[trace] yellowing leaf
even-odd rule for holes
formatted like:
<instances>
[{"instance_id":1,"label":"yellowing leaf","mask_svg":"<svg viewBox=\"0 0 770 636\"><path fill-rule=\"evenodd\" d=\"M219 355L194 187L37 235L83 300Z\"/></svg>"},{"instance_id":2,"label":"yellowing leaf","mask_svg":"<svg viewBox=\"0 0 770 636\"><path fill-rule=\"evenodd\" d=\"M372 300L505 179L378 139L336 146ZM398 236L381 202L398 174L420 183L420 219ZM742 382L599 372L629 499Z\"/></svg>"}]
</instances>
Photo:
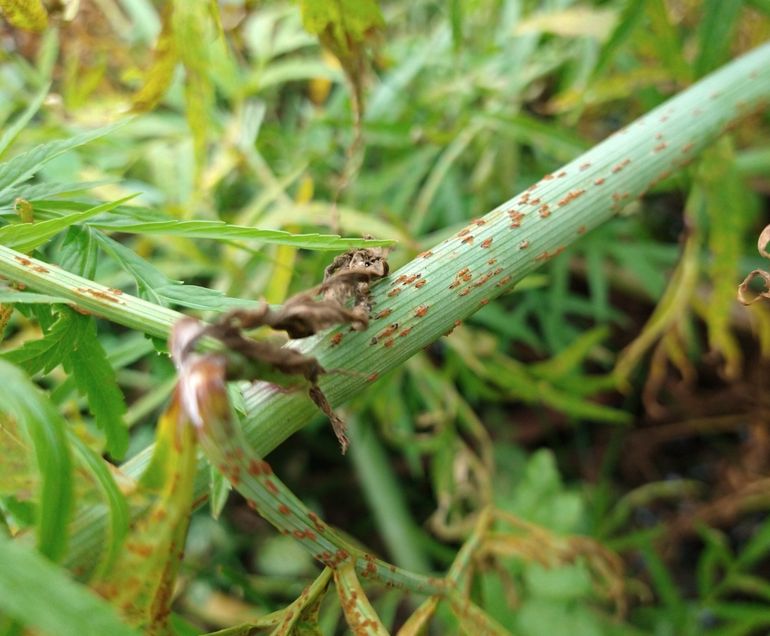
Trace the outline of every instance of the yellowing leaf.
<instances>
[{"instance_id":1,"label":"yellowing leaf","mask_svg":"<svg viewBox=\"0 0 770 636\"><path fill-rule=\"evenodd\" d=\"M48 22L47 17L47 13L40 0L0 0L0 10L11 25L18 28L31 31L43 31L47 26Z\"/></svg>"},{"instance_id":2,"label":"yellowing leaf","mask_svg":"<svg viewBox=\"0 0 770 636\"><path fill-rule=\"evenodd\" d=\"M179 59L179 55L174 41L171 22L171 10L167 7L163 14L162 28L156 43L152 64L147 72L144 85L135 95L132 101L133 110L141 112L150 110L155 107L165 93L173 78L173 74Z\"/></svg>"},{"instance_id":3,"label":"yellowing leaf","mask_svg":"<svg viewBox=\"0 0 770 636\"><path fill-rule=\"evenodd\" d=\"M177 396L161 417L158 427L156 452L150 466L151 478L142 480L142 485L151 484L159 489L154 503L135 523L126 540L124 549L111 569L95 586L100 593L122 611L126 620L133 626L140 627L146 635L166 633L174 583L182 553L192 506L194 480L196 468L196 445L193 427L181 420Z\"/></svg>"},{"instance_id":4,"label":"yellowing leaf","mask_svg":"<svg viewBox=\"0 0 770 636\"><path fill-rule=\"evenodd\" d=\"M583 36L592 37L601 41L605 40L612 32L618 19L618 12L612 9L604 9L585 7L574 7L564 10L537 14L519 23L514 31L514 35L520 35L546 32L566 37Z\"/></svg>"}]
</instances>

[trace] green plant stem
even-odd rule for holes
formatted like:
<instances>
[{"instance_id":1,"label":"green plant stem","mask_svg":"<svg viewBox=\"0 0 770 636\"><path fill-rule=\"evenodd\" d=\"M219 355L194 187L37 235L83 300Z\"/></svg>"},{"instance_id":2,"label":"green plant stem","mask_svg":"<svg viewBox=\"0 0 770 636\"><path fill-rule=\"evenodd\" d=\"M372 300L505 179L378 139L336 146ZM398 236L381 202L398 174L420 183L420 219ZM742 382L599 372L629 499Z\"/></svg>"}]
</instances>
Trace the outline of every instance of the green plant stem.
<instances>
[{"instance_id":1,"label":"green plant stem","mask_svg":"<svg viewBox=\"0 0 770 636\"><path fill-rule=\"evenodd\" d=\"M770 45L766 44L735 60L616 133L587 152L492 211L465 230L435 246L374 287L374 319L365 333L349 333L344 329L340 346L332 346L329 334L291 345L317 357L327 369L345 369L347 374L329 373L321 384L333 405L344 402L388 370L392 369L436 339L583 235L607 220L666 176L690 162L704 147L746 115L767 104L770 99ZM83 293L73 296L76 288L103 287L67 274L69 285L57 284L51 277L23 266L9 250L0 248L0 274L40 291L66 296L79 306L115 321L157 335L166 334L179 314L123 296L124 306ZM245 437L263 457L317 414L306 395L281 393L265 383L256 383L244 393L248 412L244 424ZM94 508L79 516L75 523L71 561L75 564L91 560L101 538L105 513ZM122 466L128 477L140 475L152 454L149 448ZM196 485L196 500L205 500L207 472L200 463ZM399 325L389 336L383 333L394 323Z\"/></svg>"}]
</instances>

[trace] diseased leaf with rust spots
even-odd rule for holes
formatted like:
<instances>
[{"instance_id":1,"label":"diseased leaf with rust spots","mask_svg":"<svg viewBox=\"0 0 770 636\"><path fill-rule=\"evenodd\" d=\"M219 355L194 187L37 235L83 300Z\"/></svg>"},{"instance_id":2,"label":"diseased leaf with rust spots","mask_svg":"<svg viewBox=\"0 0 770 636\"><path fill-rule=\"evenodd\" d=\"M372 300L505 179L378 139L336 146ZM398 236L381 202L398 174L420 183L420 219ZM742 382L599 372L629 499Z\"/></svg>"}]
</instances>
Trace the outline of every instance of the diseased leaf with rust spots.
<instances>
[{"instance_id":1,"label":"diseased leaf with rust spots","mask_svg":"<svg viewBox=\"0 0 770 636\"><path fill-rule=\"evenodd\" d=\"M183 550L192 507L194 480L196 469L196 444L193 427L181 422L178 395L174 398L158 423L156 454L141 485L151 484L157 491L154 503L134 524L125 541L125 548L111 569L95 583L95 589L121 611L126 621L133 626L141 628L145 634L166 634L174 585Z\"/></svg>"},{"instance_id":2,"label":"diseased leaf with rust spots","mask_svg":"<svg viewBox=\"0 0 770 636\"><path fill-rule=\"evenodd\" d=\"M32 31L43 31L48 25L47 13L40 0L0 0L0 10L11 25L17 28Z\"/></svg>"}]
</instances>

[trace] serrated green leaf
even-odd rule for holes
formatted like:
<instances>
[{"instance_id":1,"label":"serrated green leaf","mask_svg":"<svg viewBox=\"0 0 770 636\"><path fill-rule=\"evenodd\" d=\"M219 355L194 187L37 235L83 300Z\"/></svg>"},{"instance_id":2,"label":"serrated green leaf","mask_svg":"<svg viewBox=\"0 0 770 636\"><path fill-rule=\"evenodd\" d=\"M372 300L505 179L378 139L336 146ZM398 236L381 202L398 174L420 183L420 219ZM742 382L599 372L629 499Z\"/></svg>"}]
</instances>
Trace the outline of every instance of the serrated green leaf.
<instances>
[{"instance_id":1,"label":"serrated green leaf","mask_svg":"<svg viewBox=\"0 0 770 636\"><path fill-rule=\"evenodd\" d=\"M80 324L77 340L64 359L64 368L74 379L80 393L86 397L89 409L98 427L105 432L106 439L106 448L112 457L119 459L123 457L128 445L128 431L123 418L126 411L126 407L123 395L118 386L114 371L108 360L105 352L97 337L95 320L91 317L81 316L73 313L72 319Z\"/></svg>"},{"instance_id":2,"label":"serrated green leaf","mask_svg":"<svg viewBox=\"0 0 770 636\"><path fill-rule=\"evenodd\" d=\"M40 0L0 0L0 10L11 25L17 28L32 31L42 31L47 27L48 21L47 13Z\"/></svg>"},{"instance_id":3,"label":"serrated green leaf","mask_svg":"<svg viewBox=\"0 0 770 636\"><path fill-rule=\"evenodd\" d=\"M10 248L23 252L28 252L41 245L66 228L108 211L135 197L136 193L116 201L103 203L74 214L67 215L59 218L33 223L19 223L0 228L0 243Z\"/></svg>"},{"instance_id":4,"label":"serrated green leaf","mask_svg":"<svg viewBox=\"0 0 770 636\"><path fill-rule=\"evenodd\" d=\"M140 636L137 632L120 621L112 607L84 586L72 580L65 572L34 552L0 535L0 562L3 566L0 570L0 608L7 615L25 624L49 634L67 636Z\"/></svg>"},{"instance_id":5,"label":"serrated green leaf","mask_svg":"<svg viewBox=\"0 0 770 636\"><path fill-rule=\"evenodd\" d=\"M314 250L344 250L354 247L372 247L393 245L395 241L387 239L371 240L341 237L337 235L307 234L292 234L286 231L262 229L229 224L219 221L202 220L190 221L170 221L139 223L129 221L118 220L105 223L98 221L90 223L91 226L106 230L149 235L157 234L193 238L204 238L217 240L250 239L272 244L285 245Z\"/></svg>"},{"instance_id":6,"label":"serrated green leaf","mask_svg":"<svg viewBox=\"0 0 770 636\"><path fill-rule=\"evenodd\" d=\"M35 200L41 199L44 200L49 197L66 194L71 195L89 190L96 187L113 183L112 181L106 180L99 180L95 181L86 181L74 183L46 183L24 184L5 189L0 195L0 208L10 206L19 196L31 202L37 211ZM83 206L84 209L91 206Z\"/></svg>"},{"instance_id":7,"label":"serrated green leaf","mask_svg":"<svg viewBox=\"0 0 770 636\"><path fill-rule=\"evenodd\" d=\"M58 560L64 555L68 535L67 528L73 505L73 473L69 442L66 432L66 423L56 410L19 368L0 358L0 405L3 411L14 418L29 438L33 447L41 479L40 491L37 500L37 529L38 548L42 554L53 560ZM28 595L30 588L23 588ZM9 569L3 566L0 572Z\"/></svg>"},{"instance_id":8,"label":"serrated green leaf","mask_svg":"<svg viewBox=\"0 0 770 636\"><path fill-rule=\"evenodd\" d=\"M112 132L130 121L128 119L66 139L55 141L40 145L20 155L14 157L8 161L0 164L0 200L5 195L4 190L11 187L20 182L30 178L42 165L66 152Z\"/></svg>"},{"instance_id":9,"label":"serrated green leaf","mask_svg":"<svg viewBox=\"0 0 770 636\"><path fill-rule=\"evenodd\" d=\"M139 296L164 307L173 304L196 309L222 311L232 308L256 306L256 301L238 299L227 297L221 291L192 285L185 285L179 281L172 281L152 265L125 246L100 232L96 232L92 236L102 249L114 259L122 267L131 274L136 282Z\"/></svg>"},{"instance_id":10,"label":"serrated green leaf","mask_svg":"<svg viewBox=\"0 0 770 636\"><path fill-rule=\"evenodd\" d=\"M28 374L33 375L40 372L47 373L63 362L78 341L83 323L75 320L75 312L67 311L62 311L53 325L42 338L25 342L22 346L2 354L3 358L23 368Z\"/></svg>"}]
</instances>

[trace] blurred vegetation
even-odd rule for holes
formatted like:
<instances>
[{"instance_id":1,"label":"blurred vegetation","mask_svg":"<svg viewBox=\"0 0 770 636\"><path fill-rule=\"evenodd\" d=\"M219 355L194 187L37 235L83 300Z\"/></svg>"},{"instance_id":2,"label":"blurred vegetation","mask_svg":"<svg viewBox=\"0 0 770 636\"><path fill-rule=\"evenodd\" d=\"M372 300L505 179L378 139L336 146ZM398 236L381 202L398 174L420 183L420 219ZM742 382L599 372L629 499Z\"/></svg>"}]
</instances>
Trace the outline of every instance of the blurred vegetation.
<instances>
[{"instance_id":1,"label":"blurred vegetation","mask_svg":"<svg viewBox=\"0 0 770 636\"><path fill-rule=\"evenodd\" d=\"M0 161L57 140L18 182L0 189L0 233L22 222L54 222L66 210L103 223L52 225L47 239L24 242L24 233L0 234L1 243L118 290L204 317L263 298L274 304L319 282L336 239L320 237L317 251L253 236L222 236L216 241L130 231L129 224L165 220L206 220L300 234L396 239L392 271L739 54L770 40L770 4L765 0L457 0L281 2L153 0L1 0ZM770 119L766 110L746 117L690 165L667 179L458 327L347 403L351 461L342 458L322 416L270 454L272 467L312 510L398 566L423 573L446 571L492 509L484 551L476 553L467 593L499 629L528 636L555 634L763 634L770 630L770 440L767 398L770 315L762 303L740 308L734 294L744 274L761 266L755 239L770 217ZM39 554L11 551L7 537L36 538L39 552L55 563L67 556L69 522L89 507L110 508L109 550L72 576L120 604L131 592L126 574L143 565L127 547L160 531L151 525L128 524L129 509L163 510L186 521L187 492L162 490L165 469L144 476L141 491L115 468L150 444L177 377L162 343L135 330L80 315L51 297L18 302L19 285L0 283L0 458L0 570L17 573L0 578L0 633L17 634L25 621L46 632L75 633L93 617L93 633L125 633L109 610ZM212 503L191 515L183 562L163 573L173 597L172 633L261 633L246 626L291 604L320 571L291 537L279 535L215 476ZM421 601L373 584L365 590L387 630L398 631ZM286 634L344 633L340 604L329 596ZM440 604L427 634L459 633L458 616ZM45 619L47 597L82 612ZM167 449L173 436L167 413L156 434ZM180 536L164 536L169 555ZM186 445L180 466L194 455Z\"/></svg>"}]
</instances>

